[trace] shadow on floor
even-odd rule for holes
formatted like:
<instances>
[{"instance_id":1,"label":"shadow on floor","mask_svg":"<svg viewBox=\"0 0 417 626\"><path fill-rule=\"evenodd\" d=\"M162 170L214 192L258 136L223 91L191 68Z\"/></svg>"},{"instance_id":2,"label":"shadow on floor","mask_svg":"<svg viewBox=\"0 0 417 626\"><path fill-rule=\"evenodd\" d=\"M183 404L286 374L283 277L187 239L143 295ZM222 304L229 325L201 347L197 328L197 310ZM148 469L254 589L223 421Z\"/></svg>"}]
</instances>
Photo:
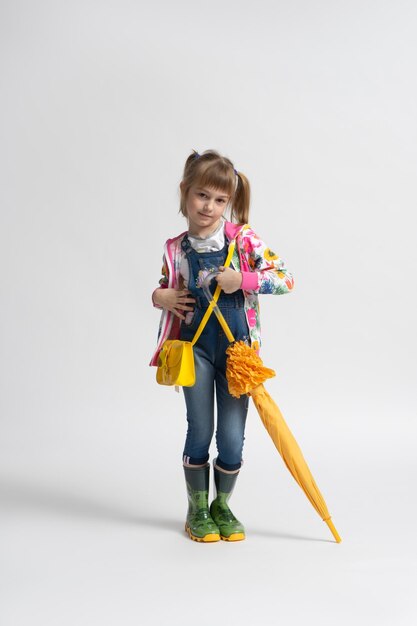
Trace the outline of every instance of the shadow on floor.
<instances>
[{"instance_id":1,"label":"shadow on floor","mask_svg":"<svg viewBox=\"0 0 417 626\"><path fill-rule=\"evenodd\" d=\"M139 512L124 510L119 505L100 501L89 495L75 490L70 490L66 487L60 491L59 487L11 480L0 479L0 506L4 512L26 509L64 516L69 518L80 517L105 521L158 528L183 534L183 522L179 519L169 519L144 515Z\"/></svg>"},{"instance_id":2,"label":"shadow on floor","mask_svg":"<svg viewBox=\"0 0 417 626\"><path fill-rule=\"evenodd\" d=\"M272 531L265 529L251 529L248 533L250 532L250 536L275 539L284 539L302 541L326 543L337 543L331 539L323 539L315 537L310 537L298 535L290 533L276 531Z\"/></svg>"}]
</instances>

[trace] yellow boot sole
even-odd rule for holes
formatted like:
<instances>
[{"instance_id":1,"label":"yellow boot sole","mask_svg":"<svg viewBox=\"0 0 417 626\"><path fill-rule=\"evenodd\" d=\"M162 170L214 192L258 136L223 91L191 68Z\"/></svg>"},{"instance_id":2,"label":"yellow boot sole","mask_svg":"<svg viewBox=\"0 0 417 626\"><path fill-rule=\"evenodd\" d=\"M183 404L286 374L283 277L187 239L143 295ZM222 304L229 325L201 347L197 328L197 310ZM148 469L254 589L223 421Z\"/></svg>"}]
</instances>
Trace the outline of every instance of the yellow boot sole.
<instances>
[{"instance_id":1,"label":"yellow boot sole","mask_svg":"<svg viewBox=\"0 0 417 626\"><path fill-rule=\"evenodd\" d=\"M221 540L232 542L237 541L241 541L245 539L245 534L241 532L242 533L234 533L232 534L228 537L220 535Z\"/></svg>"},{"instance_id":2,"label":"yellow boot sole","mask_svg":"<svg viewBox=\"0 0 417 626\"><path fill-rule=\"evenodd\" d=\"M208 543L215 542L220 540L220 535L217 533L212 533L208 534L203 537L198 537L192 534L191 530L187 523L185 525L185 530L189 536L193 541Z\"/></svg>"}]
</instances>

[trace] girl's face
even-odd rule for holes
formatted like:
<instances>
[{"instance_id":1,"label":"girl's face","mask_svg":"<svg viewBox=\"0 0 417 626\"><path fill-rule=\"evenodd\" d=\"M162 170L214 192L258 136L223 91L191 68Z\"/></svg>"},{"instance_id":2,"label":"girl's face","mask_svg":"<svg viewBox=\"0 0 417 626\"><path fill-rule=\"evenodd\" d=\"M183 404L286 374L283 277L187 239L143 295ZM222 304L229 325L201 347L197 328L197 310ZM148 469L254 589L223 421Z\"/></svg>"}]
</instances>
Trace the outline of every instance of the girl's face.
<instances>
[{"instance_id":1,"label":"girl's face","mask_svg":"<svg viewBox=\"0 0 417 626\"><path fill-rule=\"evenodd\" d=\"M186 209L189 226L189 233L201 237L205 237L216 230L220 223L221 219L230 199L228 194L220 190L216 190L212 188L193 186L189 189L186 201Z\"/></svg>"}]
</instances>

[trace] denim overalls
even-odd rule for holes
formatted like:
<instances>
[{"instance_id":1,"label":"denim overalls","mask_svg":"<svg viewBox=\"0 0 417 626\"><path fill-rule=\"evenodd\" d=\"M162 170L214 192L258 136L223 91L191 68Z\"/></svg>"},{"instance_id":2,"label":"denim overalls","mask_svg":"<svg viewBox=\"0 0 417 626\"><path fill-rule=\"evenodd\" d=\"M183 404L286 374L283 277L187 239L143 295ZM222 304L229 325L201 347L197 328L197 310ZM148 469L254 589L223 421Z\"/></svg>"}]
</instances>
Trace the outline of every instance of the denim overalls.
<instances>
[{"instance_id":1,"label":"denim overalls","mask_svg":"<svg viewBox=\"0 0 417 626\"><path fill-rule=\"evenodd\" d=\"M194 354L196 373L196 384L192 387L183 387L187 410L188 427L183 456L183 461L189 464L198 465L206 463L209 458L209 449L214 430L214 386L216 390L217 414L216 442L218 453L216 464L223 469L231 471L241 467L245 425L249 398L245 395L237 399L229 394L225 375L226 363L226 350L230 343L213 312L194 347ZM189 276L188 289L196 300L193 316L189 323L181 323L180 339L191 341L208 306L208 301L201 287L197 286L200 272L216 270L226 261L228 246L227 242L222 250L213 252L196 252L191 246L186 234L181 244L187 258L189 267ZM218 304L236 340L248 340L249 334L244 307L244 296L241 289L230 295L221 291ZM210 288L213 294L218 283L213 278Z\"/></svg>"}]
</instances>

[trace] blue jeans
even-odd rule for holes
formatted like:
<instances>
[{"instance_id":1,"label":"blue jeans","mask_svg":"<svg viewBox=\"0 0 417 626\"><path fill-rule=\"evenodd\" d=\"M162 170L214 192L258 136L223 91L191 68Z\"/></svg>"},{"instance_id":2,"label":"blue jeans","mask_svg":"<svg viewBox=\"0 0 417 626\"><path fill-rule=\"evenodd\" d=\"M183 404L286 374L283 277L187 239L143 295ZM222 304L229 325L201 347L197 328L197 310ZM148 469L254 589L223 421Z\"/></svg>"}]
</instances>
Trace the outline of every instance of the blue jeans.
<instances>
[{"instance_id":1,"label":"blue jeans","mask_svg":"<svg viewBox=\"0 0 417 626\"><path fill-rule=\"evenodd\" d=\"M194 386L183 388L186 403L188 428L183 455L184 462L196 465L205 464L209 458L209 449L214 431L214 396L216 394L217 416L216 442L218 453L216 464L226 470L232 471L241 468L245 426L249 399L245 394L237 399L230 395L225 374L226 368L226 349L230 344L213 312L194 348L194 353L196 372L196 382ZM243 305L243 295L240 291L233 294L221 294L219 301L220 308L236 340L248 338L247 322ZM196 306L190 325L182 323L180 339L189 341L192 339L206 309Z\"/></svg>"}]
</instances>

